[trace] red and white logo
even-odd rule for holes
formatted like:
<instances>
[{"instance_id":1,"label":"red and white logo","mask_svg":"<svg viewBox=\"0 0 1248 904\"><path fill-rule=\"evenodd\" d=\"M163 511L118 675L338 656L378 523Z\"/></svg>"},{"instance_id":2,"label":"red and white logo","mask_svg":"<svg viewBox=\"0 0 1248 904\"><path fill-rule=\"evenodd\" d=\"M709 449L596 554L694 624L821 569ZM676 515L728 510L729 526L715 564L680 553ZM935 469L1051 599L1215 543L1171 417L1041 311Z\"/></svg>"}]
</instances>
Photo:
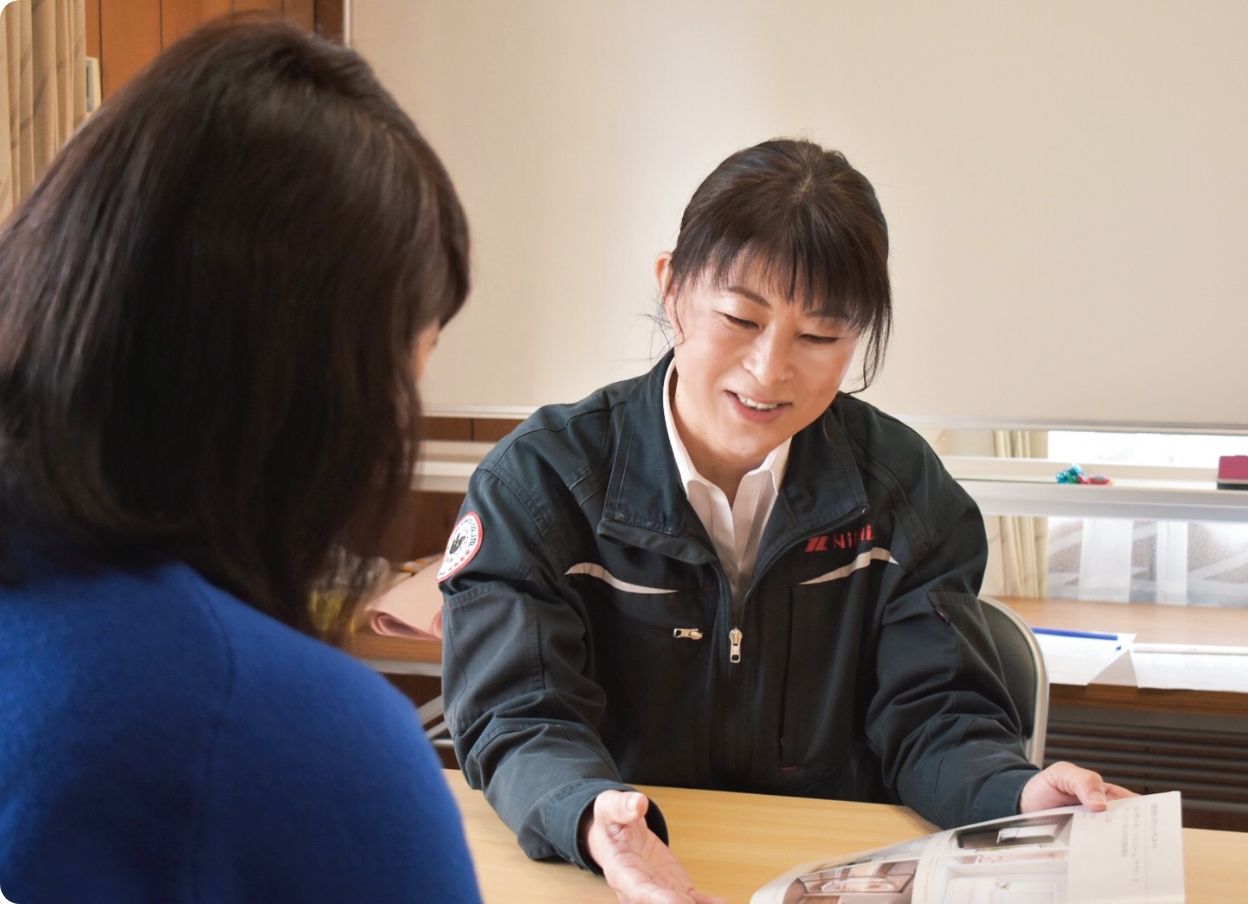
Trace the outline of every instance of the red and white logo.
<instances>
[{"instance_id":1,"label":"red and white logo","mask_svg":"<svg viewBox=\"0 0 1248 904\"><path fill-rule=\"evenodd\" d=\"M437 581L441 582L461 569L471 561L480 547L482 538L482 524L476 512L469 512L458 522L449 539L446 551L437 574Z\"/></svg>"},{"instance_id":2,"label":"red and white logo","mask_svg":"<svg viewBox=\"0 0 1248 904\"><path fill-rule=\"evenodd\" d=\"M830 536L825 535L809 538L805 548L806 553L828 551L830 539L832 548L838 550L853 549L863 543L874 540L872 525L868 524L863 527L840 532Z\"/></svg>"}]
</instances>

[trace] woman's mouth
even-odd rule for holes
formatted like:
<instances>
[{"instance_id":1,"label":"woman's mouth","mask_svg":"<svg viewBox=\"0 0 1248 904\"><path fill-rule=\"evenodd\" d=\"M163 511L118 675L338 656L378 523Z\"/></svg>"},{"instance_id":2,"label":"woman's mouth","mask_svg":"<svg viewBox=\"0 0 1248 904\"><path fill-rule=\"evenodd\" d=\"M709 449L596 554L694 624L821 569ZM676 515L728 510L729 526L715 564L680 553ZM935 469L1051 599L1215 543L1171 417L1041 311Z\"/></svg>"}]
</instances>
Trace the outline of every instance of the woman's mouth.
<instances>
[{"instance_id":1,"label":"woman's mouth","mask_svg":"<svg viewBox=\"0 0 1248 904\"><path fill-rule=\"evenodd\" d=\"M752 410L763 412L769 412L779 407L781 403L766 403L735 392L733 394L742 405Z\"/></svg>"}]
</instances>

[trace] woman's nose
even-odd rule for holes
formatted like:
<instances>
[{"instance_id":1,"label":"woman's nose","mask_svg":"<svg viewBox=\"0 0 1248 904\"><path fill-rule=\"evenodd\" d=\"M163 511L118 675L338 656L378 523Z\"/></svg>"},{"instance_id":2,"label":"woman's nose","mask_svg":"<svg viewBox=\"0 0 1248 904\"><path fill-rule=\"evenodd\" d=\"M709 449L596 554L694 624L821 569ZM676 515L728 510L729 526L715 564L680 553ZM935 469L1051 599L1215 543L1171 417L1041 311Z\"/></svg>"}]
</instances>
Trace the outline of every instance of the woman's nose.
<instances>
[{"instance_id":1,"label":"woman's nose","mask_svg":"<svg viewBox=\"0 0 1248 904\"><path fill-rule=\"evenodd\" d=\"M745 360L745 368L761 386L772 386L786 382L791 376L790 344L777 336L764 332L756 338Z\"/></svg>"}]
</instances>

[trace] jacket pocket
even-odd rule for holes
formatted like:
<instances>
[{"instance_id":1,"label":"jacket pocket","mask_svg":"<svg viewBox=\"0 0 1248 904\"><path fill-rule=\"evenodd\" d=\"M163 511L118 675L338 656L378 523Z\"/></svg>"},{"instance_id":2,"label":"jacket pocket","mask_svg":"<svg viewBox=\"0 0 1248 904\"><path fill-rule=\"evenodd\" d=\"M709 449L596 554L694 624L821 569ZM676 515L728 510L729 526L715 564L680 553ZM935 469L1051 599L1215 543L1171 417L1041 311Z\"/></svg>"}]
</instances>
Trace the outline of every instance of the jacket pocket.
<instances>
[{"instance_id":1,"label":"jacket pocket","mask_svg":"<svg viewBox=\"0 0 1248 904\"><path fill-rule=\"evenodd\" d=\"M784 666L782 718L780 725L780 760L782 769L808 775L805 779L793 774L793 781L808 781L812 770L823 775L826 783L829 773L851 756L859 713L861 624L845 598L827 585L798 585L789 589L787 657Z\"/></svg>"},{"instance_id":2,"label":"jacket pocket","mask_svg":"<svg viewBox=\"0 0 1248 904\"><path fill-rule=\"evenodd\" d=\"M669 637L677 630L707 631L708 625L700 591L667 587L660 584L639 584L622 579L596 563L580 563L569 568L565 575L580 594L595 625L601 619L612 620L619 618L641 630Z\"/></svg>"},{"instance_id":3,"label":"jacket pocket","mask_svg":"<svg viewBox=\"0 0 1248 904\"><path fill-rule=\"evenodd\" d=\"M674 591L662 594L639 593L598 582L587 586L583 577L576 582L590 616L592 675L604 692L605 704L599 733L628 782L686 784L706 781L701 764L705 759L708 681L712 627L705 602L714 596L699 589Z\"/></svg>"}]
</instances>

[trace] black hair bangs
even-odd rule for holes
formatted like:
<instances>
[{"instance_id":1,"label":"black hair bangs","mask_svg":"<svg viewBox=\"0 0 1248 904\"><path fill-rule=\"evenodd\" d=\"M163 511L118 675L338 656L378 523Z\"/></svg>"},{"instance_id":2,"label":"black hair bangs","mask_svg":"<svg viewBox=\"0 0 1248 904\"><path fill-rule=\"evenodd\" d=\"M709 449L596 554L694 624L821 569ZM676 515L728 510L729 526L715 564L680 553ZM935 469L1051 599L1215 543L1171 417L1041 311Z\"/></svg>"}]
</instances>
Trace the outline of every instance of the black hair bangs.
<instances>
[{"instance_id":1,"label":"black hair bangs","mask_svg":"<svg viewBox=\"0 0 1248 904\"><path fill-rule=\"evenodd\" d=\"M891 330L892 302L887 262L888 228L871 184L839 152L826 150L811 142L777 139L732 154L702 182L685 210L676 247L672 252L670 292L679 293L686 285L703 281L724 289L748 269L753 280L760 280L778 295L803 306L805 312L855 328L864 339L863 389L879 369Z\"/></svg>"}]
</instances>

